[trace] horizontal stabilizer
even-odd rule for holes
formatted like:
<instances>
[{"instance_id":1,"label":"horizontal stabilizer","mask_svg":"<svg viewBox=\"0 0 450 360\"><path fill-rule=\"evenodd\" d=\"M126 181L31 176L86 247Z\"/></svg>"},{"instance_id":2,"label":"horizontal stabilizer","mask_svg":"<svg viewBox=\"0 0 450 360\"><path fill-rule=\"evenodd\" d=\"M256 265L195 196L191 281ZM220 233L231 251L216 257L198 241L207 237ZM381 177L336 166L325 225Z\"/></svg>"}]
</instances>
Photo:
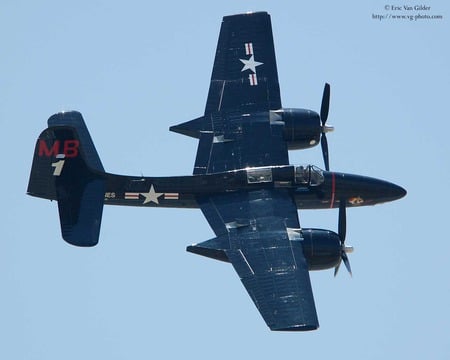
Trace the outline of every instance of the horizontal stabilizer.
<instances>
[{"instance_id":1,"label":"horizontal stabilizer","mask_svg":"<svg viewBox=\"0 0 450 360\"><path fill-rule=\"evenodd\" d=\"M58 205L60 220L62 236L64 240L73 245L83 247L89 247L97 245L99 237L103 207L104 196L105 192L105 182L102 180L94 180L84 185L81 194L73 193L63 188L58 192Z\"/></svg>"}]
</instances>

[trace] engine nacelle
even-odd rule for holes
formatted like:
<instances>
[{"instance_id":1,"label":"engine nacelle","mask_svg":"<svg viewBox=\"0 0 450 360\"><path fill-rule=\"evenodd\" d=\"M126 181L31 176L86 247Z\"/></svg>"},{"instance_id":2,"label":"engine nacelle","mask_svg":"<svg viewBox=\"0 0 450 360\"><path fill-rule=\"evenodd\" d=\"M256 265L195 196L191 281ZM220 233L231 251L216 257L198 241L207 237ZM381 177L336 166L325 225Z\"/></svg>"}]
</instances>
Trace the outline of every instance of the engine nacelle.
<instances>
[{"instance_id":1,"label":"engine nacelle","mask_svg":"<svg viewBox=\"0 0 450 360\"><path fill-rule=\"evenodd\" d=\"M322 130L319 114L311 110L290 108L284 108L276 111L271 111L271 117L272 121L283 121L285 125L283 133L284 140L287 142L289 150L305 149L315 146L319 143Z\"/></svg>"},{"instance_id":2,"label":"engine nacelle","mask_svg":"<svg viewBox=\"0 0 450 360\"><path fill-rule=\"evenodd\" d=\"M341 260L342 248L339 236L335 232L321 229L302 229L303 243L303 252L308 264L310 270L322 270L336 267Z\"/></svg>"}]
</instances>

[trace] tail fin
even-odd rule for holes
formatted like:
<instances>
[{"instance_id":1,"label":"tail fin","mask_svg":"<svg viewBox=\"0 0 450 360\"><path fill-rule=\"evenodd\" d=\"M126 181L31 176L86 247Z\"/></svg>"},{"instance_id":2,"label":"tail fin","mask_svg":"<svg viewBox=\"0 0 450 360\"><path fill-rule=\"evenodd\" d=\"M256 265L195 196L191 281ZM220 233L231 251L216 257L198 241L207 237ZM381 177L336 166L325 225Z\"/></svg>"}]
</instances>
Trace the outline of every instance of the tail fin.
<instances>
[{"instance_id":1,"label":"tail fin","mask_svg":"<svg viewBox=\"0 0 450 360\"><path fill-rule=\"evenodd\" d=\"M94 246L98 243L105 192L105 179L104 170L81 114L78 112L73 111L55 114L48 119L48 128L41 133L36 143L31 172L27 191L29 195L58 201L58 205L62 235L65 241L75 246Z\"/></svg>"}]
</instances>

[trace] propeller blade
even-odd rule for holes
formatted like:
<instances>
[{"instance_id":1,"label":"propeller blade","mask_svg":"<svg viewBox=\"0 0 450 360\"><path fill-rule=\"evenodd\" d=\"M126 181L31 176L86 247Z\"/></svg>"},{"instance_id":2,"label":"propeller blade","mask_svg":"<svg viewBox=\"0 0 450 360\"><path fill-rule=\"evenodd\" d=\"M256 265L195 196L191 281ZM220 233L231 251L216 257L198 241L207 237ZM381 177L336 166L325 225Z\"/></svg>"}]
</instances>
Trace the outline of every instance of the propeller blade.
<instances>
[{"instance_id":1,"label":"propeller blade","mask_svg":"<svg viewBox=\"0 0 450 360\"><path fill-rule=\"evenodd\" d=\"M344 264L346 267L350 275L351 276L352 276L352 272L349 260L345 251L342 252L342 257Z\"/></svg>"},{"instance_id":2,"label":"propeller blade","mask_svg":"<svg viewBox=\"0 0 450 360\"><path fill-rule=\"evenodd\" d=\"M336 277L337 276L340 266L343 260L345 266L351 277L352 277L352 272L350 264L350 262L346 253L345 250L342 250L341 259L336 267L335 266L334 277Z\"/></svg>"},{"instance_id":3,"label":"propeller blade","mask_svg":"<svg viewBox=\"0 0 450 360\"><path fill-rule=\"evenodd\" d=\"M324 87L321 108L320 112L320 116L322 124L323 127L327 121L329 109L330 95L330 86L327 82Z\"/></svg>"},{"instance_id":4,"label":"propeller blade","mask_svg":"<svg viewBox=\"0 0 450 360\"><path fill-rule=\"evenodd\" d=\"M338 230L338 235L340 239L341 245L341 258L338 264L335 268L334 276L336 276L339 270L340 265L342 260L351 277L352 276L352 272L349 260L346 252L352 252L354 247L349 246L345 246L346 228L346 200L341 198L339 207Z\"/></svg>"},{"instance_id":5,"label":"propeller blade","mask_svg":"<svg viewBox=\"0 0 450 360\"><path fill-rule=\"evenodd\" d=\"M329 159L328 144L327 139L325 133L322 133L321 140L321 145L324 162L326 171L329 171Z\"/></svg>"},{"instance_id":6,"label":"propeller blade","mask_svg":"<svg viewBox=\"0 0 450 360\"><path fill-rule=\"evenodd\" d=\"M335 277L337 276L341 262L343 262L341 261L343 260L339 261L338 265L335 267L334 276Z\"/></svg>"},{"instance_id":7,"label":"propeller blade","mask_svg":"<svg viewBox=\"0 0 450 360\"><path fill-rule=\"evenodd\" d=\"M338 234L341 240L341 244L344 245L345 240L346 236L346 200L341 198L339 208L338 229Z\"/></svg>"},{"instance_id":8,"label":"propeller blade","mask_svg":"<svg viewBox=\"0 0 450 360\"><path fill-rule=\"evenodd\" d=\"M325 83L322 100L320 113L320 117L322 126L321 143L322 152L326 171L329 171L329 157L328 144L326 136L326 132L332 131L334 127L326 127L326 123L328 116L329 111L330 93L330 85L327 83Z\"/></svg>"}]
</instances>

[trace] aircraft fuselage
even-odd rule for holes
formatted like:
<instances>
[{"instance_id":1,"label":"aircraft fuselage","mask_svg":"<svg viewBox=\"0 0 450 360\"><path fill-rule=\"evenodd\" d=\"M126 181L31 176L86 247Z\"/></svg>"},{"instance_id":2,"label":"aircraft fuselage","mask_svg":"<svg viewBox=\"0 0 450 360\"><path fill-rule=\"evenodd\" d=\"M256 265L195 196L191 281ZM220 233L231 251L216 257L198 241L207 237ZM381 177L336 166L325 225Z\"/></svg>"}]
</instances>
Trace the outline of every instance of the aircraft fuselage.
<instances>
[{"instance_id":1,"label":"aircraft fuselage","mask_svg":"<svg viewBox=\"0 0 450 360\"><path fill-rule=\"evenodd\" d=\"M112 205L188 208L198 208L197 197L207 195L234 192L248 192L274 188L280 188L287 189L292 192L298 209L322 209L339 207L340 199L345 199L348 207L374 205L399 199L405 195L405 190L401 187L383 180L357 175L335 172L324 171L314 166L303 166L286 165L282 166L257 167L203 175L160 177L139 177L105 174L106 180L105 204Z\"/></svg>"}]
</instances>

